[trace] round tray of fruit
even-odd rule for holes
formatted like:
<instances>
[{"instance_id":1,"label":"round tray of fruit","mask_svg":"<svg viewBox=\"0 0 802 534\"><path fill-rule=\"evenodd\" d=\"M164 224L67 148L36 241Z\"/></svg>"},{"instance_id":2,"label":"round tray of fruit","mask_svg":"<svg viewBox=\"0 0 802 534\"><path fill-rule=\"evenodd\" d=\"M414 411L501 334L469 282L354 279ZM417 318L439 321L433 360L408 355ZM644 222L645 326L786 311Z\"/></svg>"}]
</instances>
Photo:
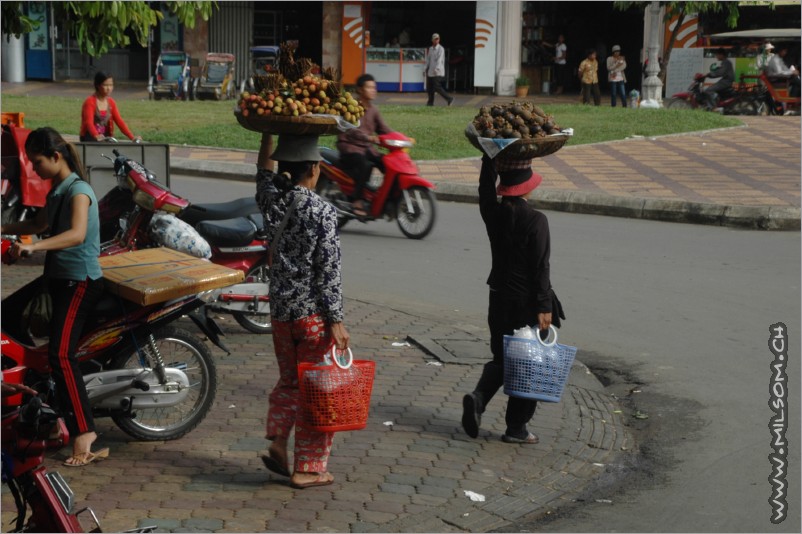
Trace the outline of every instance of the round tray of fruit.
<instances>
[{"instance_id":1,"label":"round tray of fruit","mask_svg":"<svg viewBox=\"0 0 802 534\"><path fill-rule=\"evenodd\" d=\"M573 134L573 130L560 127L551 115L547 114L539 107L529 101L506 104L495 104L491 106L483 106L464 132L466 136L473 146L492 157L500 159L530 159L550 155L563 147Z\"/></svg>"},{"instance_id":2,"label":"round tray of fruit","mask_svg":"<svg viewBox=\"0 0 802 534\"><path fill-rule=\"evenodd\" d=\"M246 129L263 133L303 135L308 134L324 135L333 134L359 125L359 120L364 114L364 108L347 92L340 93L335 82L308 75L291 84L279 77L272 80L263 80L262 86L252 93L243 92L234 113L238 121Z\"/></svg>"}]
</instances>

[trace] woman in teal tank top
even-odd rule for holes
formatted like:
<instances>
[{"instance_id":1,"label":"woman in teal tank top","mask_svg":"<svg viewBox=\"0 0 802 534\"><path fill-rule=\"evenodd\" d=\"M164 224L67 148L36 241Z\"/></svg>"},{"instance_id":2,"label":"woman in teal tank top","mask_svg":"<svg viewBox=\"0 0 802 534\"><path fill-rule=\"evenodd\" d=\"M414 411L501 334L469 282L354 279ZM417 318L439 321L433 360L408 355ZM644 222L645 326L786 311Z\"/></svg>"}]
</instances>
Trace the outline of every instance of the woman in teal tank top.
<instances>
[{"instance_id":1,"label":"woman in teal tank top","mask_svg":"<svg viewBox=\"0 0 802 534\"><path fill-rule=\"evenodd\" d=\"M72 456L63 463L68 466L82 466L109 455L108 449L92 452L91 447L97 436L83 377L75 354L80 335L87 318L103 293L102 274L98 260L100 244L97 199L90 185L82 179L84 174L83 167L74 147L63 139L54 129L46 127L31 131L25 144L26 153L35 170L42 178L52 180L53 184L45 206L34 219L9 224L2 227L2 234L25 235L40 234L49 230L50 237L28 244L16 243L11 250L12 256L18 258L27 256L36 251L46 251L44 276L15 294L25 293L29 286L47 285L52 298L53 308L49 341L49 361L56 386L56 401L74 438ZM3 310L11 308L10 298L3 301Z\"/></svg>"}]
</instances>

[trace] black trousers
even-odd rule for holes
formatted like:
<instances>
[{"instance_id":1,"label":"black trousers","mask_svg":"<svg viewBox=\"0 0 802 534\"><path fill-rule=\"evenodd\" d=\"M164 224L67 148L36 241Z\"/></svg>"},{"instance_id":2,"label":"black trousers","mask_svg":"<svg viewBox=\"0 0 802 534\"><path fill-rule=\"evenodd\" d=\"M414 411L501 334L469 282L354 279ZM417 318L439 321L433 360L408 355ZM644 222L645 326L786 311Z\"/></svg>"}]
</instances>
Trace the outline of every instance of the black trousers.
<instances>
[{"instance_id":1,"label":"black trousers","mask_svg":"<svg viewBox=\"0 0 802 534\"><path fill-rule=\"evenodd\" d=\"M434 105L435 91L439 94L448 102L450 102L452 98L445 90L442 86L442 81L445 77L439 76L431 77L427 76L427 88L428 98L427 105L430 106Z\"/></svg>"},{"instance_id":2,"label":"black trousers","mask_svg":"<svg viewBox=\"0 0 802 534\"><path fill-rule=\"evenodd\" d=\"M350 177L354 179L355 185L354 191L351 200L361 199L365 185L369 180L373 167L377 167L384 173L384 168L380 155L376 155L372 151L368 150L363 153L347 153L341 154L340 161L340 166Z\"/></svg>"},{"instance_id":3,"label":"black trousers","mask_svg":"<svg viewBox=\"0 0 802 534\"><path fill-rule=\"evenodd\" d=\"M498 390L503 386L504 367L503 348L503 335L512 335L515 329L537 324L537 314L535 306L525 299L516 299L504 298L496 291L490 290L488 320L490 331L490 344L493 360L487 363L474 391L479 398L482 412ZM506 434L515 437L525 437L528 431L526 426L535 413L537 401L510 396L508 400L505 418L507 427Z\"/></svg>"}]
</instances>

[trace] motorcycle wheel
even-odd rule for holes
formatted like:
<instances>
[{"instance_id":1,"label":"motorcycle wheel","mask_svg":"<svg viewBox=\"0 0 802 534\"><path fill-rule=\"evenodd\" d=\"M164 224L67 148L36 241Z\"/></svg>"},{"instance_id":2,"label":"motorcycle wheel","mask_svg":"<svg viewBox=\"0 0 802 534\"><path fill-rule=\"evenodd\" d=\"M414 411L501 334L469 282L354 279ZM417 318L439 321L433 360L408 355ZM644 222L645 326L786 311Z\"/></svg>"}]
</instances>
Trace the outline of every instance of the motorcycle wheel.
<instances>
[{"instance_id":1,"label":"motorcycle wheel","mask_svg":"<svg viewBox=\"0 0 802 534\"><path fill-rule=\"evenodd\" d=\"M396 207L396 217L398 225L404 235L409 238L414 239L421 239L430 233L434 225L436 217L436 200L433 191L427 188L420 186L413 186L407 190L411 201L411 210L409 209L403 195L398 200Z\"/></svg>"},{"instance_id":2,"label":"motorcycle wheel","mask_svg":"<svg viewBox=\"0 0 802 534\"><path fill-rule=\"evenodd\" d=\"M693 109L691 103L684 99L674 98L670 98L665 100L665 108L670 109Z\"/></svg>"},{"instance_id":3,"label":"motorcycle wheel","mask_svg":"<svg viewBox=\"0 0 802 534\"><path fill-rule=\"evenodd\" d=\"M233 317L242 327L251 332L257 334L268 334L272 332L272 322L270 314L263 314L240 312L232 312ZM245 278L245 282L263 282L267 284L269 289L269 270L266 264L259 264L249 271Z\"/></svg>"},{"instance_id":4,"label":"motorcycle wheel","mask_svg":"<svg viewBox=\"0 0 802 534\"><path fill-rule=\"evenodd\" d=\"M744 99L737 100L731 107L725 109L725 114L730 115L758 115L758 107L755 101L751 99Z\"/></svg>"},{"instance_id":5,"label":"motorcycle wheel","mask_svg":"<svg viewBox=\"0 0 802 534\"><path fill-rule=\"evenodd\" d=\"M181 404L169 407L146 409L135 409L133 418L121 413L112 414L112 419L118 427L131 436L142 441L172 440L180 438L192 430L204 419L211 407L215 397L217 384L216 367L210 351L204 343L194 335L184 329L168 326L153 333L155 341L166 367L177 367L185 372L189 380L191 391ZM112 363L113 368L118 369L123 368L134 369L142 367L137 351L133 349L117 356Z\"/></svg>"},{"instance_id":6,"label":"motorcycle wheel","mask_svg":"<svg viewBox=\"0 0 802 534\"><path fill-rule=\"evenodd\" d=\"M334 183L327 179L321 177L318 182L316 189L316 193L333 206L336 206L338 202L348 202L348 199ZM341 216L338 212L337 217L338 227L341 228L345 226L350 219L347 217Z\"/></svg>"}]
</instances>

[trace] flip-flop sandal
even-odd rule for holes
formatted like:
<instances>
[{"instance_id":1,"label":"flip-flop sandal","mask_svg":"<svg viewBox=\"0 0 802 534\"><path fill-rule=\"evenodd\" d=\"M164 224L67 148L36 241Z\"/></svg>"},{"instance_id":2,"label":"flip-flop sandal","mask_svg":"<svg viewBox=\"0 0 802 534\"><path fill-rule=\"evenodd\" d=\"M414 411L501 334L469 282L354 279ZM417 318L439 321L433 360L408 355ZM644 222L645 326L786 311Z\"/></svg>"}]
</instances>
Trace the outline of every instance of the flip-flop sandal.
<instances>
[{"instance_id":1,"label":"flip-flop sandal","mask_svg":"<svg viewBox=\"0 0 802 534\"><path fill-rule=\"evenodd\" d=\"M291 477L287 467L284 465L277 459L269 455L262 455L261 458L266 468L271 471L275 473L287 477Z\"/></svg>"},{"instance_id":2,"label":"flip-flop sandal","mask_svg":"<svg viewBox=\"0 0 802 534\"><path fill-rule=\"evenodd\" d=\"M506 434L502 435L501 440L506 443L525 444L536 444L539 442L539 438L535 435L530 432L525 438L519 438L511 436Z\"/></svg>"},{"instance_id":3,"label":"flip-flop sandal","mask_svg":"<svg viewBox=\"0 0 802 534\"><path fill-rule=\"evenodd\" d=\"M322 472L324 473L319 473L316 479L310 482L304 483L295 483L291 481L290 484L291 487L297 489L303 489L320 486L325 486L333 484L335 478L331 474L327 472Z\"/></svg>"},{"instance_id":4,"label":"flip-flop sandal","mask_svg":"<svg viewBox=\"0 0 802 534\"><path fill-rule=\"evenodd\" d=\"M63 462L63 465L69 467L83 467L95 461L100 461L109 457L109 448L104 448L95 452L91 452L80 453L72 456ZM72 459L73 463L69 463Z\"/></svg>"}]
</instances>

